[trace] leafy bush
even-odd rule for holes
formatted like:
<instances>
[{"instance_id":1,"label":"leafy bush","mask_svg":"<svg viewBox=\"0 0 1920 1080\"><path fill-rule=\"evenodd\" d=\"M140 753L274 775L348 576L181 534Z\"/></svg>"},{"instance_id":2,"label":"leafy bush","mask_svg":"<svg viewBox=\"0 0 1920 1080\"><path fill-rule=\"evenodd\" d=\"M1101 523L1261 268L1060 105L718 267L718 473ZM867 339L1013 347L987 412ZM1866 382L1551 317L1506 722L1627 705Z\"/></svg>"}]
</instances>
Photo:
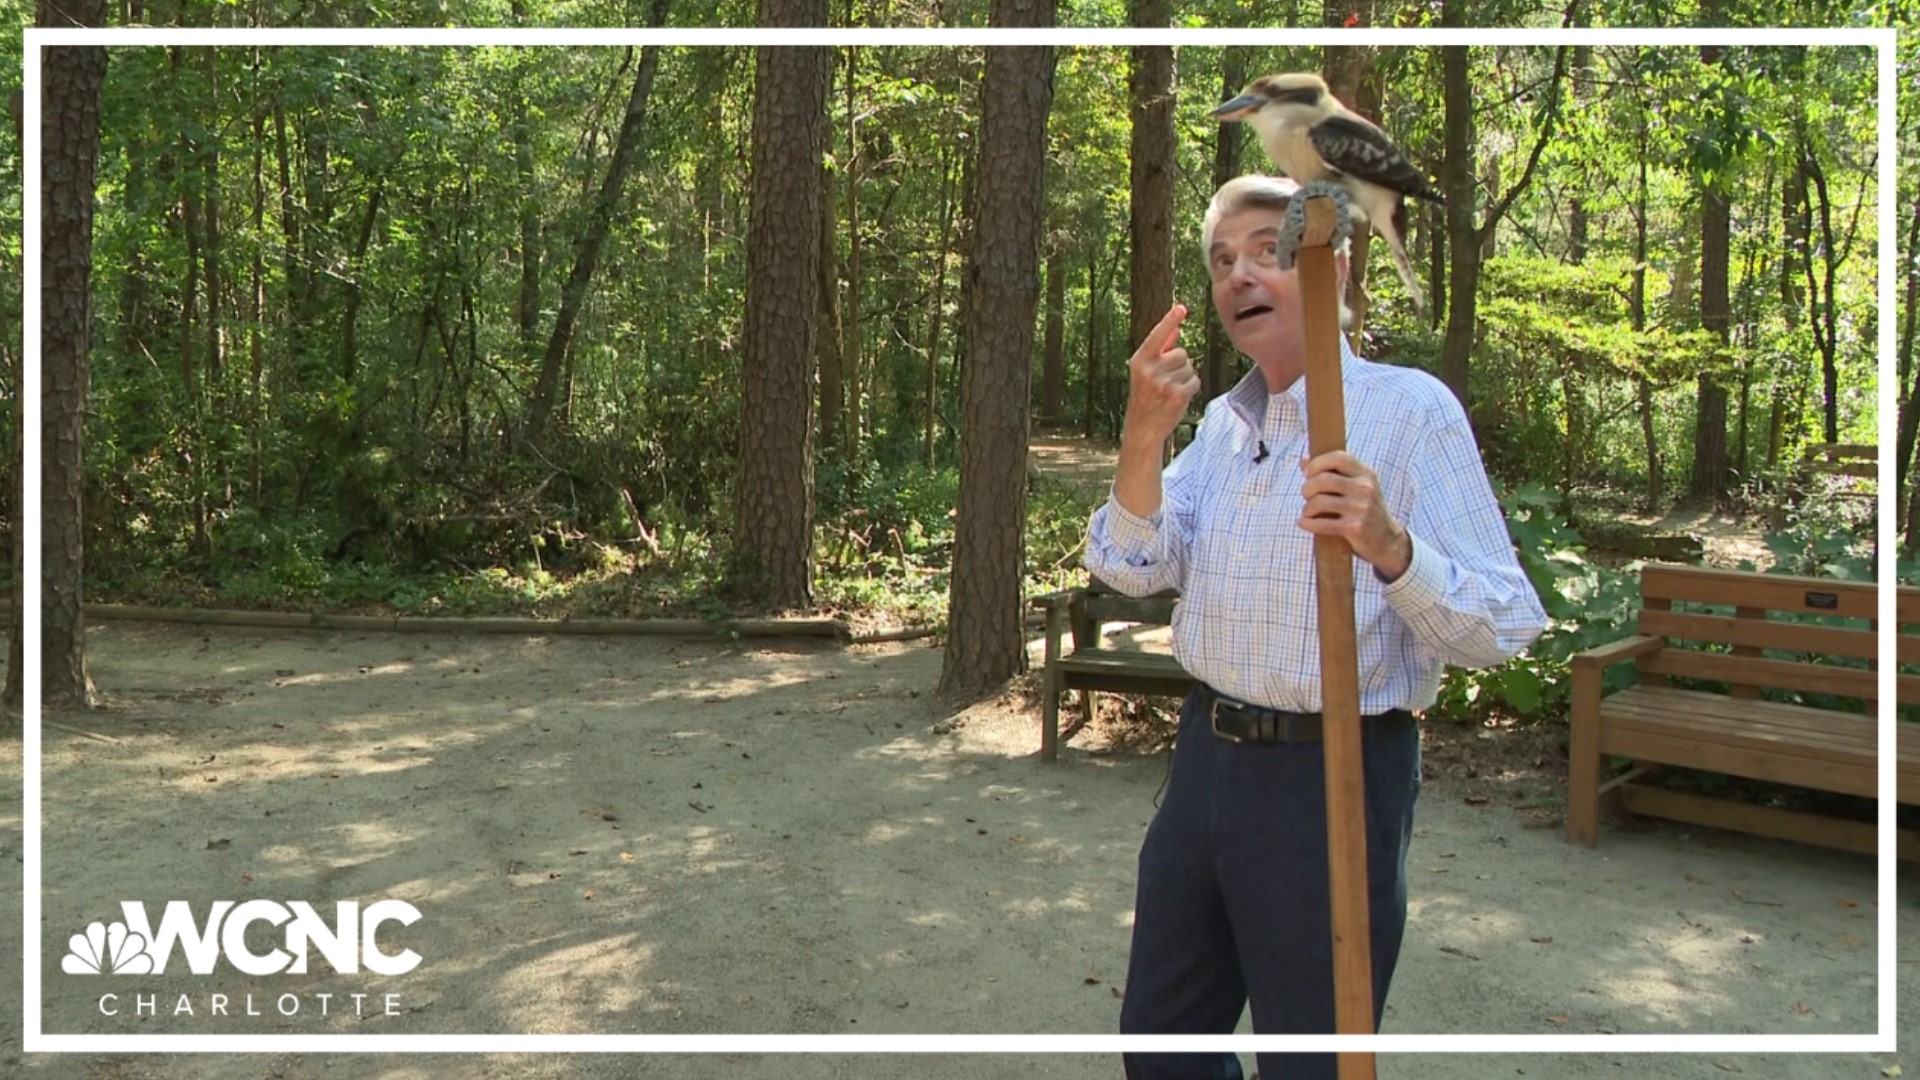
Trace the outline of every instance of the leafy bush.
<instances>
[{"instance_id":1,"label":"leafy bush","mask_svg":"<svg viewBox=\"0 0 1920 1080\"><path fill-rule=\"evenodd\" d=\"M1578 652L1630 635L1639 610L1636 567L1608 568L1587 559L1585 539L1557 515L1558 495L1537 485L1527 485L1500 497L1521 566L1534 586L1549 620L1546 630L1525 652L1499 667L1481 670L1447 668L1434 709L1459 717L1500 704L1531 720L1562 713L1571 693L1570 658ZM1623 672L1613 671L1608 679L1623 680Z\"/></svg>"}]
</instances>

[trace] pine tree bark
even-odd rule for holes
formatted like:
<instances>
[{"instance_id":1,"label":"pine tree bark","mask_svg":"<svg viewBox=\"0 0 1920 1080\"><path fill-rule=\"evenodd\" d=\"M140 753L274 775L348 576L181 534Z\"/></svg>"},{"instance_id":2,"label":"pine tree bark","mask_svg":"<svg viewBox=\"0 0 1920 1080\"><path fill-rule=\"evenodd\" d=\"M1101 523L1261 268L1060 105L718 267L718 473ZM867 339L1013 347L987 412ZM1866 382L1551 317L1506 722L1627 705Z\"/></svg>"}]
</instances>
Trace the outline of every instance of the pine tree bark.
<instances>
[{"instance_id":1,"label":"pine tree bark","mask_svg":"<svg viewBox=\"0 0 1920 1080\"><path fill-rule=\"evenodd\" d=\"M1207 302L1205 357L1202 375L1204 393L1208 401L1226 391L1230 345L1214 305ZM1240 173L1240 154L1243 138L1239 125L1217 124L1211 180L1215 191ZM1247 81L1245 49L1229 47L1223 50L1221 100L1228 100L1240 93Z\"/></svg>"},{"instance_id":2,"label":"pine tree bark","mask_svg":"<svg viewBox=\"0 0 1920 1080\"><path fill-rule=\"evenodd\" d=\"M962 377L961 475L949 623L940 688L976 691L1001 683L1025 668L1022 610L1026 469L1034 317L1039 293L1039 241L1043 225L1047 120L1053 95L1054 51L1049 46L989 48L982 94L978 211L965 284L971 294ZM994 0L989 22L993 27L1045 27L1054 24L1055 0Z\"/></svg>"},{"instance_id":3,"label":"pine tree bark","mask_svg":"<svg viewBox=\"0 0 1920 1080\"><path fill-rule=\"evenodd\" d=\"M1173 304L1173 221L1174 125L1172 88L1174 61L1172 46L1154 45L1131 48L1131 109L1130 264L1129 345L1140 342ZM1153 28L1167 27L1172 17L1168 0L1131 0L1131 18L1134 26Z\"/></svg>"},{"instance_id":4,"label":"pine tree bark","mask_svg":"<svg viewBox=\"0 0 1920 1080\"><path fill-rule=\"evenodd\" d=\"M42 342L42 558L42 703L51 707L92 705L94 694L85 659L85 628L82 616L84 463L83 422L87 394L91 279L91 237L100 133L100 100L108 59L104 46L46 48L42 68ZM105 0L40 0L37 22L42 26L103 26Z\"/></svg>"},{"instance_id":5,"label":"pine tree bark","mask_svg":"<svg viewBox=\"0 0 1920 1080\"><path fill-rule=\"evenodd\" d=\"M824 213L820 167L827 136L826 100L831 72L831 52L827 48L774 46L756 48L742 406L736 536L736 581L763 588L767 603L779 610L811 606L814 474L813 469L814 369L819 310L820 219ZM817 26L826 23L825 0L761 0L759 14L762 26Z\"/></svg>"}]
</instances>

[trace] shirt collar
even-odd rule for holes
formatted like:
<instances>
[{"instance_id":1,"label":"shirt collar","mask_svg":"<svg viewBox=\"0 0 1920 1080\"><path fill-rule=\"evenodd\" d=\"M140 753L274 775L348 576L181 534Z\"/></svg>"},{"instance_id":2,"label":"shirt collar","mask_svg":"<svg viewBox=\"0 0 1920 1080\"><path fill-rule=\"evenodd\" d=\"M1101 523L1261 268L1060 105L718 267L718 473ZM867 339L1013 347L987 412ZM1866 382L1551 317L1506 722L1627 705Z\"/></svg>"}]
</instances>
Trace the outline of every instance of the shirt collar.
<instances>
[{"instance_id":1,"label":"shirt collar","mask_svg":"<svg viewBox=\"0 0 1920 1080\"><path fill-rule=\"evenodd\" d=\"M1226 395L1228 407L1256 432L1263 431L1269 399L1273 397L1285 396L1293 399L1300 415L1305 416L1306 400L1306 381L1304 376L1295 380L1292 385L1278 395L1269 394L1263 373L1255 364ZM1343 385L1350 382L1356 368L1362 361L1351 349L1345 333L1339 336Z\"/></svg>"}]
</instances>

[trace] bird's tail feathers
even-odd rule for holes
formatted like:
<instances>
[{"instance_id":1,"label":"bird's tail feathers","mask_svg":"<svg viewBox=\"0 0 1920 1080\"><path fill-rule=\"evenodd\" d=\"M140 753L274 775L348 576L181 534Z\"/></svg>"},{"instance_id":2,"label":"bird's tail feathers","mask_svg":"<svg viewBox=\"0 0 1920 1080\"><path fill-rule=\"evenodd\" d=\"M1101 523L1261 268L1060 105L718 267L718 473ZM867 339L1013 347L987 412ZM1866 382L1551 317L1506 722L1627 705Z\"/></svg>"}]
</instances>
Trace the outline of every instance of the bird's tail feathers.
<instances>
[{"instance_id":1,"label":"bird's tail feathers","mask_svg":"<svg viewBox=\"0 0 1920 1080\"><path fill-rule=\"evenodd\" d=\"M1426 297L1405 250L1402 234L1390 227L1378 229L1386 243L1392 256L1397 271L1417 312L1424 316L1426 308Z\"/></svg>"}]
</instances>

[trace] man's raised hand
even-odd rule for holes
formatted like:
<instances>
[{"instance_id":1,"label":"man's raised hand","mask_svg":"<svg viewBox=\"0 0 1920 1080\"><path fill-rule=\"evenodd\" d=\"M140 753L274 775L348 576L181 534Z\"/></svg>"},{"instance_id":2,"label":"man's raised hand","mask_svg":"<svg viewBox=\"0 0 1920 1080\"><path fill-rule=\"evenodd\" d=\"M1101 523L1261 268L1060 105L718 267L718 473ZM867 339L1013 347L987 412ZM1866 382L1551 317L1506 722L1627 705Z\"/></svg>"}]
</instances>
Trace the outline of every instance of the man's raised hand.
<instances>
[{"instance_id":1,"label":"man's raised hand","mask_svg":"<svg viewBox=\"0 0 1920 1080\"><path fill-rule=\"evenodd\" d=\"M1191 365L1187 352L1176 345L1180 325L1188 313L1185 305L1175 304L1147 335L1129 361L1130 390L1123 430L1123 442L1134 441L1157 446L1169 439L1185 414L1192 399L1201 387L1201 381Z\"/></svg>"}]
</instances>

